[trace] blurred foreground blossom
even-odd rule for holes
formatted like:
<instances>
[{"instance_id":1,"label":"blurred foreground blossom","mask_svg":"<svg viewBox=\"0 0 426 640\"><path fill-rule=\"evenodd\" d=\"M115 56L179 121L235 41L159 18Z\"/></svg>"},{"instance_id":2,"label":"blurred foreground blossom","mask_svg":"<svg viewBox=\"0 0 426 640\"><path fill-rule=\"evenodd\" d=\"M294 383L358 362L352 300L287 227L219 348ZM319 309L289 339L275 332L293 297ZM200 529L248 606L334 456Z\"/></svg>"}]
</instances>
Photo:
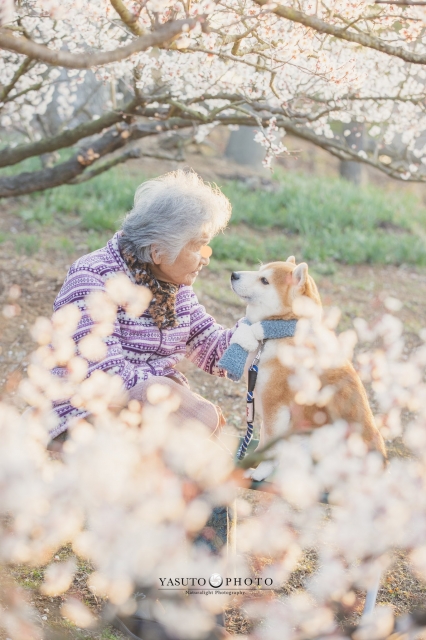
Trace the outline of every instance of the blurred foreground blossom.
<instances>
[{"instance_id":1,"label":"blurred foreground blossom","mask_svg":"<svg viewBox=\"0 0 426 640\"><path fill-rule=\"evenodd\" d=\"M54 596L59 595L67 591L71 585L76 567L75 560L71 559L64 562L52 563L46 570L44 576L44 581L40 589L43 594L50 596Z\"/></svg>"},{"instance_id":2,"label":"blurred foreground blossom","mask_svg":"<svg viewBox=\"0 0 426 640\"><path fill-rule=\"evenodd\" d=\"M61 612L63 616L75 624L77 627L88 628L92 627L96 625L96 619L87 606L75 598L68 598L61 608Z\"/></svg>"},{"instance_id":3,"label":"blurred foreground blossom","mask_svg":"<svg viewBox=\"0 0 426 640\"><path fill-rule=\"evenodd\" d=\"M72 336L82 317L78 307L65 307L50 320L38 318L31 332L38 345L19 392L34 408L23 416L6 402L0 403L0 558L2 564L24 563L34 566L47 564L62 545L70 543L75 554L94 565L87 585L98 598L107 598L115 610L130 611L135 588L146 591L156 617L183 639L203 639L213 627L215 615L228 603L231 595L177 597L160 606L154 604L160 576L206 578L214 574L273 581L274 587L286 582L305 551L315 549L319 568L304 582L304 590L287 597L271 598L273 592L256 589L258 599L244 603L255 627L249 638L302 640L336 636L335 612L356 606L355 590L371 588L378 573L390 565L394 548L409 552L416 573L425 578L426 497L425 344L406 355L401 322L388 313L372 326L357 318L354 330L334 334L340 315L337 309L326 310L322 318L307 304L293 343L280 350L281 363L290 368L297 402L327 405L334 390L322 387L321 374L352 356L357 339L375 345L369 350L360 349L355 358L364 381L373 386L380 409L377 419L387 437L403 434L402 411L411 411L405 438L412 456L391 459L386 469L378 452L368 451L361 436L341 419L305 434L284 435L271 450L278 464L274 480L277 495L266 510L254 516L250 504L240 497L236 506L242 520L238 529L238 556L232 571L225 548L213 557L205 547L193 544L215 506L234 504L239 478L231 453L211 440L209 429L194 419L179 424L172 418L181 400L161 384L151 385L146 406L135 400L128 402L118 377L98 370L86 378L92 354L76 353ZM41 638L34 613L15 587L5 585L4 591L0 622L12 640ZM60 460L51 460L46 449L53 400L69 395L75 405L86 408L88 416L74 420ZM126 304L122 290L113 288L90 297L86 303L94 321L90 339L107 340L119 305ZM40 592L50 596L68 593L76 567L74 560L48 564ZM357 640L389 638L395 625L390 609L379 609L357 629ZM76 598L67 596L61 614L81 628L92 628L97 622L91 610ZM67 378L52 377L50 369L58 364L67 368ZM253 575L255 558L269 558L259 566ZM326 493L331 507L324 508L319 501ZM128 308L141 303L128 296Z\"/></svg>"},{"instance_id":4,"label":"blurred foreground blossom","mask_svg":"<svg viewBox=\"0 0 426 640\"><path fill-rule=\"evenodd\" d=\"M0 0L0 26L5 25L13 21L14 17L14 0Z\"/></svg>"}]
</instances>

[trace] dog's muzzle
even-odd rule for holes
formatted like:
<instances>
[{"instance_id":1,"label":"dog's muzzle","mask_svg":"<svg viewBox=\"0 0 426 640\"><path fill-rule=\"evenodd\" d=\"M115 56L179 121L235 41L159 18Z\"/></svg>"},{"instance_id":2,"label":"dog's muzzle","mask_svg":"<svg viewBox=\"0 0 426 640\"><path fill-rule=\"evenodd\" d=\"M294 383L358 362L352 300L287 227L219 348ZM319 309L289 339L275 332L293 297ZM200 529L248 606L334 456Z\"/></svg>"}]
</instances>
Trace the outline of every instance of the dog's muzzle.
<instances>
[{"instance_id":1,"label":"dog's muzzle","mask_svg":"<svg viewBox=\"0 0 426 640\"><path fill-rule=\"evenodd\" d=\"M237 272L232 272L231 277L231 281L239 280L240 278L240 274Z\"/></svg>"}]
</instances>

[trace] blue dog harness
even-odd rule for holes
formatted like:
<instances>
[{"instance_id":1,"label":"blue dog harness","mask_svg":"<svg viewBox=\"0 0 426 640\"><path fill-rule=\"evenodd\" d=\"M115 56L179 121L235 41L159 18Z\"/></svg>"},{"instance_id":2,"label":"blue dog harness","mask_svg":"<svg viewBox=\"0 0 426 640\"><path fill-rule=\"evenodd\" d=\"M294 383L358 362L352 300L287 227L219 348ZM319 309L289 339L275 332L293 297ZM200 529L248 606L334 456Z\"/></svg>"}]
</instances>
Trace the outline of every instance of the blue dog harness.
<instances>
[{"instance_id":1,"label":"blue dog harness","mask_svg":"<svg viewBox=\"0 0 426 640\"><path fill-rule=\"evenodd\" d=\"M239 381L243 375L246 363L249 353L243 347L236 343L232 343L227 349L222 356L218 363L219 367L227 371L227 377L234 381ZM266 320L261 322L263 332L264 340L271 339L276 339L288 337L293 337L295 333L297 322L295 318L290 320ZM252 325L245 317L242 321L245 324Z\"/></svg>"}]
</instances>

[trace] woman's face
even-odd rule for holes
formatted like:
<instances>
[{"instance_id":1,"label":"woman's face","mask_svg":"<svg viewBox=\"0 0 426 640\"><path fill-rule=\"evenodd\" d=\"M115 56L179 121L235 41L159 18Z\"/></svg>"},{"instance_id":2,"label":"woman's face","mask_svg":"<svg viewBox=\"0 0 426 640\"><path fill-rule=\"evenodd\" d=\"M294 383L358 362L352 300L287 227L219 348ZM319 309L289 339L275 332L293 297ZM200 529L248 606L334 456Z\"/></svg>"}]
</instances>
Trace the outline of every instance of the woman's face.
<instances>
[{"instance_id":1,"label":"woman's face","mask_svg":"<svg viewBox=\"0 0 426 640\"><path fill-rule=\"evenodd\" d=\"M159 280L173 283L179 285L192 285L201 270L203 266L207 266L210 261L204 246L210 241L209 235L205 235L198 240L191 241L181 250L176 259L172 264L166 262L165 256L158 256L158 251L154 245L152 251L153 264L151 264L151 270L154 276Z\"/></svg>"}]
</instances>

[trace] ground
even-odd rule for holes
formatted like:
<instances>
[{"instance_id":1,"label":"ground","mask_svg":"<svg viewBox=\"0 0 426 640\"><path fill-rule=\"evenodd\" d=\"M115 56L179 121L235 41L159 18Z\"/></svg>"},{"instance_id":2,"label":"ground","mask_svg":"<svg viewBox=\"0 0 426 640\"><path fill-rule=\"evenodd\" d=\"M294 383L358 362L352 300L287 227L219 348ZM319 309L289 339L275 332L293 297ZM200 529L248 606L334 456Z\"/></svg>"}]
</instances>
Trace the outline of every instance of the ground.
<instances>
[{"instance_id":1,"label":"ground","mask_svg":"<svg viewBox=\"0 0 426 640\"><path fill-rule=\"evenodd\" d=\"M3 206L3 213L0 222L0 231L8 234L10 238L1 244L0 263L0 308L6 307L5 314L0 315L0 397L24 408L16 394L17 386L25 373L29 355L34 347L30 332L31 325L38 316L50 316L53 301L63 281L69 266L76 258L88 252L90 244L87 232L82 230L76 217L58 218L53 225L37 227L38 243L36 249L25 246L29 231L34 235L34 228L18 214L20 202L10 202ZM339 265L328 273L313 271L325 306L339 306L343 312L339 330L347 329L355 317L360 316L370 320L384 312L384 299L390 296L398 298L404 303L398 316L404 321L407 350L419 345L419 330L423 328L426 315L426 269L388 266L373 268L367 265L351 266ZM193 390L221 406L227 421L226 431L236 434L244 434L245 396L244 384L213 377L198 370L189 363L183 363L181 369L187 376ZM210 266L202 272L195 287L200 300L217 321L228 327L243 315L244 309L229 287L229 271L213 259ZM379 595L379 603L391 603L397 614L417 607L424 601L425 587L412 576L404 556L396 553L394 566L383 579ZM82 633L59 621L58 608L61 599L41 597L36 590L43 577L43 570L15 567L10 570L15 578L28 592L41 616L48 616L45 624L62 630L67 637L83 637ZM308 553L282 592L283 594L301 587L304 577L315 569L315 556ZM72 588L77 595L94 608L100 607L84 584L90 568L82 562ZM236 608L230 608L227 613L227 629L234 634L247 632L247 623L242 612ZM104 638L120 638L119 634L108 629L100 635L92 632L91 637ZM10 295L12 285L18 285L21 294L17 300L11 300ZM262 508L263 495L252 495L250 499ZM7 310L9 304L15 304L15 316L11 318ZM70 553L65 549L60 552L61 557ZM362 608L362 596L358 607Z\"/></svg>"}]
</instances>

